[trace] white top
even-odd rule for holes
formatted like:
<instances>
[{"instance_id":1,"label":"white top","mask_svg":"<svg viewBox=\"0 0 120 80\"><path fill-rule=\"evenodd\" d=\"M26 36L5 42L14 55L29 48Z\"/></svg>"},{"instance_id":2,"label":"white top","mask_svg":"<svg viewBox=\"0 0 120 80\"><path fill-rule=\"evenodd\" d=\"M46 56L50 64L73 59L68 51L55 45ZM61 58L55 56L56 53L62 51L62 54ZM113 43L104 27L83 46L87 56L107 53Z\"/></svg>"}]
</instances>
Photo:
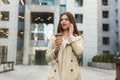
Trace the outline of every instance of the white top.
<instances>
[{"instance_id":1,"label":"white top","mask_svg":"<svg viewBox=\"0 0 120 80\"><path fill-rule=\"evenodd\" d=\"M63 51L68 41L68 39L64 39L63 37L62 41L63 39L62 46Z\"/></svg>"}]
</instances>

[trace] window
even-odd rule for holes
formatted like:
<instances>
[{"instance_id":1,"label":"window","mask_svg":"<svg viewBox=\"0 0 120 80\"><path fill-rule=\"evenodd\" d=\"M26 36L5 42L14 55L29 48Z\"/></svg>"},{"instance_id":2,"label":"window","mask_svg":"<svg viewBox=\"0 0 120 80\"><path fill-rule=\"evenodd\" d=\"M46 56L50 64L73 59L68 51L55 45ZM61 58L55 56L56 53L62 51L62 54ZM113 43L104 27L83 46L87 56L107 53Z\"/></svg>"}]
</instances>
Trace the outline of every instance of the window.
<instances>
[{"instance_id":1,"label":"window","mask_svg":"<svg viewBox=\"0 0 120 80\"><path fill-rule=\"evenodd\" d=\"M75 6L79 7L83 6L83 0L75 0Z\"/></svg>"},{"instance_id":2,"label":"window","mask_svg":"<svg viewBox=\"0 0 120 80\"><path fill-rule=\"evenodd\" d=\"M107 4L108 6L108 0L102 0L102 5L106 6Z\"/></svg>"},{"instance_id":3,"label":"window","mask_svg":"<svg viewBox=\"0 0 120 80\"><path fill-rule=\"evenodd\" d=\"M8 38L8 29L4 28L0 28L0 38Z\"/></svg>"},{"instance_id":4,"label":"window","mask_svg":"<svg viewBox=\"0 0 120 80\"><path fill-rule=\"evenodd\" d=\"M107 11L103 11L102 14L103 18L108 18L109 16L109 12Z\"/></svg>"},{"instance_id":5,"label":"window","mask_svg":"<svg viewBox=\"0 0 120 80\"><path fill-rule=\"evenodd\" d=\"M24 31L23 30L19 30L18 33L18 37L21 39L25 38L24 37Z\"/></svg>"},{"instance_id":6,"label":"window","mask_svg":"<svg viewBox=\"0 0 120 80\"><path fill-rule=\"evenodd\" d=\"M25 0L19 0L19 5L24 5L25 4Z\"/></svg>"},{"instance_id":7,"label":"window","mask_svg":"<svg viewBox=\"0 0 120 80\"><path fill-rule=\"evenodd\" d=\"M24 13L19 13L19 20L20 22L24 22Z\"/></svg>"},{"instance_id":8,"label":"window","mask_svg":"<svg viewBox=\"0 0 120 80\"><path fill-rule=\"evenodd\" d=\"M109 24L103 24L103 25L102 28L103 26L103 31L109 31Z\"/></svg>"},{"instance_id":9,"label":"window","mask_svg":"<svg viewBox=\"0 0 120 80\"><path fill-rule=\"evenodd\" d=\"M62 13L66 11L66 5L60 5L60 13Z\"/></svg>"},{"instance_id":10,"label":"window","mask_svg":"<svg viewBox=\"0 0 120 80\"><path fill-rule=\"evenodd\" d=\"M109 37L103 37L103 45L109 45L109 41L110 43L109 38Z\"/></svg>"},{"instance_id":11,"label":"window","mask_svg":"<svg viewBox=\"0 0 120 80\"><path fill-rule=\"evenodd\" d=\"M10 4L10 0L0 0L0 4Z\"/></svg>"},{"instance_id":12,"label":"window","mask_svg":"<svg viewBox=\"0 0 120 80\"><path fill-rule=\"evenodd\" d=\"M118 29L118 20L114 21L116 22L116 26Z\"/></svg>"},{"instance_id":13,"label":"window","mask_svg":"<svg viewBox=\"0 0 120 80\"><path fill-rule=\"evenodd\" d=\"M8 21L9 19L9 12L3 11L1 12L0 13L0 21Z\"/></svg>"},{"instance_id":14,"label":"window","mask_svg":"<svg viewBox=\"0 0 120 80\"><path fill-rule=\"evenodd\" d=\"M76 23L83 23L83 15L81 14L75 14L75 19Z\"/></svg>"},{"instance_id":15,"label":"window","mask_svg":"<svg viewBox=\"0 0 120 80\"><path fill-rule=\"evenodd\" d=\"M4 62L7 61L7 53L8 47L6 46L0 46L0 62Z\"/></svg>"},{"instance_id":16,"label":"window","mask_svg":"<svg viewBox=\"0 0 120 80\"><path fill-rule=\"evenodd\" d=\"M38 33L37 35L37 39L40 40L44 40L44 33Z\"/></svg>"},{"instance_id":17,"label":"window","mask_svg":"<svg viewBox=\"0 0 120 80\"><path fill-rule=\"evenodd\" d=\"M34 33L31 33L31 40L34 40Z\"/></svg>"},{"instance_id":18,"label":"window","mask_svg":"<svg viewBox=\"0 0 120 80\"><path fill-rule=\"evenodd\" d=\"M109 54L111 52L108 50L103 50L103 54Z\"/></svg>"},{"instance_id":19,"label":"window","mask_svg":"<svg viewBox=\"0 0 120 80\"><path fill-rule=\"evenodd\" d=\"M54 5L54 0L32 0L32 4L41 5Z\"/></svg>"}]
</instances>

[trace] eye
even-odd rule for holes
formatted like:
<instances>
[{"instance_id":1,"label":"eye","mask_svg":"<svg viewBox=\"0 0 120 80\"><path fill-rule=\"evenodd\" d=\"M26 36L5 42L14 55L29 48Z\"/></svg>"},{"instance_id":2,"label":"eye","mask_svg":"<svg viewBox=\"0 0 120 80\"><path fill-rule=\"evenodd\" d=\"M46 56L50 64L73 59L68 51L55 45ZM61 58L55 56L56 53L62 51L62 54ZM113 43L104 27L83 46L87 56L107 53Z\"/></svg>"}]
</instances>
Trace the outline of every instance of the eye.
<instances>
[{"instance_id":1,"label":"eye","mask_svg":"<svg viewBox=\"0 0 120 80\"><path fill-rule=\"evenodd\" d=\"M63 19L60 19L60 21L63 21Z\"/></svg>"},{"instance_id":2,"label":"eye","mask_svg":"<svg viewBox=\"0 0 120 80\"><path fill-rule=\"evenodd\" d=\"M67 18L65 18L65 21L69 21L69 19Z\"/></svg>"}]
</instances>

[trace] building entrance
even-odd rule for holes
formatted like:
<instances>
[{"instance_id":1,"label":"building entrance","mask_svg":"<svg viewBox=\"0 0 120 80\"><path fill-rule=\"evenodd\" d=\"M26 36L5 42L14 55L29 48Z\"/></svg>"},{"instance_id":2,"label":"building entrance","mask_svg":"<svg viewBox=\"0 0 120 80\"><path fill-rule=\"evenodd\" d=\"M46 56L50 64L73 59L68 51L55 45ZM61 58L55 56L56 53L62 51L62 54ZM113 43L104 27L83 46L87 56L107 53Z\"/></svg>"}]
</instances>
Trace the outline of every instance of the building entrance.
<instances>
[{"instance_id":1,"label":"building entrance","mask_svg":"<svg viewBox=\"0 0 120 80\"><path fill-rule=\"evenodd\" d=\"M47 62L45 58L45 54L46 50L36 50L35 55L35 65L47 65Z\"/></svg>"}]
</instances>

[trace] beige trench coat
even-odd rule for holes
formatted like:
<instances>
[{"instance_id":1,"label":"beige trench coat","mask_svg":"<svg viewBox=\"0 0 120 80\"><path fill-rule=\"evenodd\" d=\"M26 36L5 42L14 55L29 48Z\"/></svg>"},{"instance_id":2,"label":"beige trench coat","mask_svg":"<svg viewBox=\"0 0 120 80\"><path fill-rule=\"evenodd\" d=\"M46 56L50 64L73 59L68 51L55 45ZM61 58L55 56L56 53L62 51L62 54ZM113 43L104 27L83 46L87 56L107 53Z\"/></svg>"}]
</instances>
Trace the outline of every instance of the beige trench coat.
<instances>
[{"instance_id":1,"label":"beige trench coat","mask_svg":"<svg viewBox=\"0 0 120 80\"><path fill-rule=\"evenodd\" d=\"M47 51L46 52L46 60L51 63L51 67L50 72L48 78L48 80L81 80L80 73L80 68L77 61L77 56L81 55L83 50L82 43L82 37L80 36L71 36L69 37L64 49L61 47L58 54L58 57L55 56L54 53L55 39L54 35L50 40Z\"/></svg>"}]
</instances>

